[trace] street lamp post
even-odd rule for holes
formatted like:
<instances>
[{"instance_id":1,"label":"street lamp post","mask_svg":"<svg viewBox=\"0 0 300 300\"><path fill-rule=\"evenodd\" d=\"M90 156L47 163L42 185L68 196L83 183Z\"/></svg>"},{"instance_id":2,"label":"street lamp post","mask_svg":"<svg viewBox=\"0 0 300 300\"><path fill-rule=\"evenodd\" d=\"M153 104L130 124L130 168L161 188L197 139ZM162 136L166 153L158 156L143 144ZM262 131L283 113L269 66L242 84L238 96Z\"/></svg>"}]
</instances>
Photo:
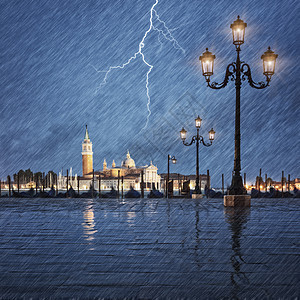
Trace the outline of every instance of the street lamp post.
<instances>
[{"instance_id":1,"label":"street lamp post","mask_svg":"<svg viewBox=\"0 0 300 300\"><path fill-rule=\"evenodd\" d=\"M201 126L202 119L198 116L195 120L195 124L197 131L197 135L193 136L191 141L192 142L188 143L185 142L186 138L186 134L187 132L183 127L180 133L182 141L185 146L190 146L194 143L196 143L196 184L194 193L193 198L201 198L202 196L201 191L201 187L199 183L200 182L199 169L199 146L201 143L205 146L208 147L212 145L212 141L214 140L215 132L212 128L209 132L209 137L210 143L205 143L205 142L203 137L199 135L199 130Z\"/></svg>"},{"instance_id":2,"label":"street lamp post","mask_svg":"<svg viewBox=\"0 0 300 300\"><path fill-rule=\"evenodd\" d=\"M170 168L170 159L174 165L175 163L176 165L177 160L174 155L173 157L172 155L172 158L168 153L168 166L167 179L166 190L167 198L169 198L169 184Z\"/></svg>"},{"instance_id":3,"label":"street lamp post","mask_svg":"<svg viewBox=\"0 0 300 300\"><path fill-rule=\"evenodd\" d=\"M240 56L241 46L244 42L245 30L247 23L243 22L238 15L238 19L231 24L233 39L233 44L235 45L237 54L236 61L231 63L227 66L224 80L222 83L210 82L210 78L213 74L213 71L215 55L208 51L208 47L206 50L199 58L201 60L203 76L205 76L207 86L213 89L220 89L225 87L230 79L235 82L236 92L235 130L235 143L234 166L234 171L231 185L228 190L229 196L224 196L224 206L234 206L238 205L245 206L250 206L250 197L246 195L247 193L246 189L244 188L242 178L240 174L241 168L241 147L240 140L241 142L240 127L240 92L242 81L247 80L250 86L257 89L261 89L265 88L269 85L272 76L275 72L275 63L278 56L270 48L260 57L263 61L263 73L266 77L266 82L261 81L257 82L253 81L250 66L246 63L240 60Z\"/></svg>"}]
</instances>

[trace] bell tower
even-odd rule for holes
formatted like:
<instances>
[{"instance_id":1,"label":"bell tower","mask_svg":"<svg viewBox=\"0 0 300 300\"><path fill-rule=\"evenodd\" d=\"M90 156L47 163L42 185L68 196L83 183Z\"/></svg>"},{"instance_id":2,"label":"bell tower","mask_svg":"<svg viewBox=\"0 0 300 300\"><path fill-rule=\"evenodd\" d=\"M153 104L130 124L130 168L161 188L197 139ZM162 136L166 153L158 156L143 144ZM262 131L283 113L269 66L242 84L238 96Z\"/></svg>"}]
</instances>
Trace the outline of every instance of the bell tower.
<instances>
[{"instance_id":1,"label":"bell tower","mask_svg":"<svg viewBox=\"0 0 300 300\"><path fill-rule=\"evenodd\" d=\"M90 140L88 130L86 125L85 135L84 140L82 143L82 175L85 176L88 174L93 172L93 157L92 144Z\"/></svg>"}]
</instances>

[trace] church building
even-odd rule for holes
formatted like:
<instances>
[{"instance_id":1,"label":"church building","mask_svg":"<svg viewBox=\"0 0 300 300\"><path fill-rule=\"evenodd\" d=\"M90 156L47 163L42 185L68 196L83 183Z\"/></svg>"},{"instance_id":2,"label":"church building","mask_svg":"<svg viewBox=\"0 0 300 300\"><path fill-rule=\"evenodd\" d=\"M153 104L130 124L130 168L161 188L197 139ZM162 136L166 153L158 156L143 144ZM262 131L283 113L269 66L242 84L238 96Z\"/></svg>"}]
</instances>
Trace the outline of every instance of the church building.
<instances>
[{"instance_id":1,"label":"church building","mask_svg":"<svg viewBox=\"0 0 300 300\"><path fill-rule=\"evenodd\" d=\"M94 170L93 163L93 158L92 143L89 136L88 130L86 126L84 139L82 143L82 177L80 177L80 189L88 190L92 184L96 190L99 190L99 177L100 175L101 191L110 191L112 187L117 190L121 190L121 185L123 180L123 190L127 191L133 188L136 190L140 190L142 179L142 173L143 175L143 179L145 191L149 191L154 188L160 190L161 188L161 177L157 174L158 168L151 163L149 165L137 166L136 165L128 150L125 158L118 167L113 159L111 167L108 167L106 159L104 159L102 169Z\"/></svg>"}]
</instances>

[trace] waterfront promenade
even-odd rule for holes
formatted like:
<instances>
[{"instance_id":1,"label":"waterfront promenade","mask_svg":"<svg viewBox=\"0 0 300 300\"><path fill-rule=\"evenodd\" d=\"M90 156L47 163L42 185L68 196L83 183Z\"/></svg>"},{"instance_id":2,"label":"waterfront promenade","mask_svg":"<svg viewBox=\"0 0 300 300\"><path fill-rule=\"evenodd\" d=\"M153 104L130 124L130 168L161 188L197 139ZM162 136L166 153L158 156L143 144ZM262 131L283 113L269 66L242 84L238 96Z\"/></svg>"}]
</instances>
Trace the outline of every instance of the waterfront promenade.
<instances>
[{"instance_id":1,"label":"waterfront promenade","mask_svg":"<svg viewBox=\"0 0 300 300\"><path fill-rule=\"evenodd\" d=\"M252 199L252 207L242 209L224 208L222 199L99 199L15 199L1 198L0 206L0 298L86 298L183 298L187 299L224 298L260 299L265 298L294 298L300 296L299 286L300 266L300 199Z\"/></svg>"}]
</instances>

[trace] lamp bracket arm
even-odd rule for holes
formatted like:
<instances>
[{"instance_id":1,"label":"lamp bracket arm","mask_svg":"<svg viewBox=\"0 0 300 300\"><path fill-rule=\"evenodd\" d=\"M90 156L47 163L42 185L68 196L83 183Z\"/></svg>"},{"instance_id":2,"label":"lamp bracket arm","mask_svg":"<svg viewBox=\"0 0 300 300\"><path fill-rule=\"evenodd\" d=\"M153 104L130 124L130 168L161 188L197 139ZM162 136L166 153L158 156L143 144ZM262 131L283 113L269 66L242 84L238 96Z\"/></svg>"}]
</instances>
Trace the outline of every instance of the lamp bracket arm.
<instances>
[{"instance_id":1,"label":"lamp bracket arm","mask_svg":"<svg viewBox=\"0 0 300 300\"><path fill-rule=\"evenodd\" d=\"M259 82L255 82L252 78L251 70L250 66L246 63L243 63L241 66L241 73L243 74L242 76L242 80L245 80L247 76L247 79L250 86L257 89L261 89L265 88L270 85L269 84L270 81L268 77L266 77L267 81L265 82L261 81Z\"/></svg>"},{"instance_id":2,"label":"lamp bracket arm","mask_svg":"<svg viewBox=\"0 0 300 300\"><path fill-rule=\"evenodd\" d=\"M207 80L207 86L213 89L220 89L225 87L228 83L229 79L233 80L232 81L236 78L234 78L234 74L236 73L236 68L235 63L232 63L228 65L226 69L225 77L222 83L212 82L211 84L209 78Z\"/></svg>"},{"instance_id":3,"label":"lamp bracket arm","mask_svg":"<svg viewBox=\"0 0 300 300\"><path fill-rule=\"evenodd\" d=\"M212 145L212 142L209 143L205 143L203 136L200 136L200 144L201 142L204 146L208 147Z\"/></svg>"},{"instance_id":4,"label":"lamp bracket arm","mask_svg":"<svg viewBox=\"0 0 300 300\"><path fill-rule=\"evenodd\" d=\"M185 146L191 146L194 142L195 144L196 136L193 136L191 142L190 143L186 143L184 140L183 143Z\"/></svg>"}]
</instances>

